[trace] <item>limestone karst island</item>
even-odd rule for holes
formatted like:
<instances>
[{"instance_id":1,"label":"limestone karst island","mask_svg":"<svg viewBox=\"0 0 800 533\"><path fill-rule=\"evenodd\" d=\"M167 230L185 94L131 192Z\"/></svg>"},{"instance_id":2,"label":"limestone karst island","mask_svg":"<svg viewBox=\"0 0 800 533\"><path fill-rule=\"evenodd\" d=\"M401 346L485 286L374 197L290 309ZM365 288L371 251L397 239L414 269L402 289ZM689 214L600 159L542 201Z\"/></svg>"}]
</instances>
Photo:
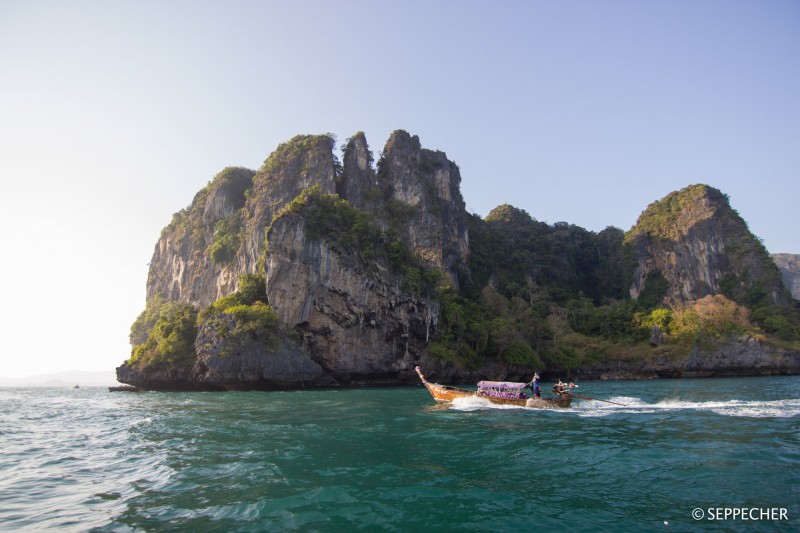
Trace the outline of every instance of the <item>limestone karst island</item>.
<instances>
[{"instance_id":1,"label":"limestone karst island","mask_svg":"<svg viewBox=\"0 0 800 533\"><path fill-rule=\"evenodd\" d=\"M376 163L363 132L346 139L339 158L331 135L300 135L277 147L259 170L231 167L221 170L162 231L149 266L146 308L131 327L132 354L117 370L118 381L147 390L216 390L281 389L419 383L414 368L418 363L439 382L472 382L482 379L528 381L535 370L552 377L594 379L800 374L800 260L789 254L771 256L719 190L698 183L651 203L628 232L610 226L598 234L564 222L550 225L511 205L500 205L485 218L467 213L460 191L460 168L442 152L423 148L418 138L400 130L391 134Z\"/></svg>"}]
</instances>

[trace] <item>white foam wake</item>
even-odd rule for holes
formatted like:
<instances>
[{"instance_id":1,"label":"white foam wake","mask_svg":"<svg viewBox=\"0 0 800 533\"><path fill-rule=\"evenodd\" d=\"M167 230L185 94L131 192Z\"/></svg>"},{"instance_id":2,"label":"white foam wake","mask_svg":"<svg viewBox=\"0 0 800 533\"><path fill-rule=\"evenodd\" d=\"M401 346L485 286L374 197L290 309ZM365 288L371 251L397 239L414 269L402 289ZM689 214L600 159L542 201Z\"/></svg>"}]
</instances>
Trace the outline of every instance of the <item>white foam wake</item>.
<instances>
[{"instance_id":1,"label":"white foam wake","mask_svg":"<svg viewBox=\"0 0 800 533\"><path fill-rule=\"evenodd\" d=\"M654 403L648 403L637 397L618 396L602 400L575 400L572 404L572 408L558 411L574 413L583 417L594 417L607 416L617 413L644 414L668 411L685 411L712 412L724 416L766 418L791 418L800 416L800 399L789 399L766 401L748 401L740 400L696 402L674 398L661 400ZM446 407L458 411L473 411L487 409L503 410L514 409L530 409L519 406L495 404L484 398L474 396L463 398L457 398Z\"/></svg>"},{"instance_id":2,"label":"white foam wake","mask_svg":"<svg viewBox=\"0 0 800 533\"><path fill-rule=\"evenodd\" d=\"M487 399L476 396L457 398L451 402L451 408L455 410L466 411L472 411L482 409L524 409L524 407L509 405L494 404Z\"/></svg>"},{"instance_id":3,"label":"white foam wake","mask_svg":"<svg viewBox=\"0 0 800 533\"><path fill-rule=\"evenodd\" d=\"M624 397L609 398L614 404L598 401L583 401L574 409L582 416L606 416L616 412L637 413L648 413L668 411L707 411L726 416L765 418L788 418L800 416L800 399L790 399L766 401L749 401L739 400L698 402L683 400L675 398L662 400L651 404L645 402L638 398Z\"/></svg>"}]
</instances>

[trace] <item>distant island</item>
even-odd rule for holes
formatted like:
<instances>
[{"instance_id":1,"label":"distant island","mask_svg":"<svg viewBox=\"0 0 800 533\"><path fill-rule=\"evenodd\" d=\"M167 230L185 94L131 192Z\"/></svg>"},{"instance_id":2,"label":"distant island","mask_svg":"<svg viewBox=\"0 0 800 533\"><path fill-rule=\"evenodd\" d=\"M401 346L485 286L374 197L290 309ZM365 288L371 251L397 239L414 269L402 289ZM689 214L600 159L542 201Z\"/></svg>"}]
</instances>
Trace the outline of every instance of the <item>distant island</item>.
<instances>
[{"instance_id":1,"label":"distant island","mask_svg":"<svg viewBox=\"0 0 800 533\"><path fill-rule=\"evenodd\" d=\"M39 387L37 386L50 387L73 387L77 384L81 386L101 386L105 387L115 385L117 380L113 370L105 371L86 371L72 370L63 372L40 374L32 375L20 378L6 378L0 377L0 386L7 387L12 386Z\"/></svg>"},{"instance_id":2,"label":"distant island","mask_svg":"<svg viewBox=\"0 0 800 533\"><path fill-rule=\"evenodd\" d=\"M416 383L415 364L438 382L468 382L480 379L528 381L536 369L546 378L599 379L800 374L800 305L789 289L800 270L797 262L770 255L721 191L704 184L691 185L650 204L628 232L612 226L596 233L568 223L547 224L511 205L500 205L484 218L467 213L460 189L460 168L442 152L423 148L418 138L398 129L389 138L376 162L361 131L345 141L338 158L333 135L300 135L277 147L258 170L230 166L218 173L162 231L151 260L147 283L147 306L131 327L132 354L117 370L118 381L150 390L262 390Z\"/></svg>"}]
</instances>

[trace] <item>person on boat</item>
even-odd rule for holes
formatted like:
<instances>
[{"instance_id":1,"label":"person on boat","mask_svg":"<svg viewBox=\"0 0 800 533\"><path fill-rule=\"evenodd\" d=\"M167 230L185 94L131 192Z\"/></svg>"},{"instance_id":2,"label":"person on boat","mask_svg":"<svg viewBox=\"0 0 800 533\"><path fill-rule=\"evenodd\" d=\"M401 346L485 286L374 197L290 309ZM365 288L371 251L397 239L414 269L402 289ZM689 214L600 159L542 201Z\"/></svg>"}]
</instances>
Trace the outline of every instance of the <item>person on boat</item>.
<instances>
[{"instance_id":1,"label":"person on boat","mask_svg":"<svg viewBox=\"0 0 800 533\"><path fill-rule=\"evenodd\" d=\"M529 385L531 389L533 399L534 398L541 398L539 382L540 377L539 377L538 373L535 373L533 378Z\"/></svg>"},{"instance_id":2,"label":"person on boat","mask_svg":"<svg viewBox=\"0 0 800 533\"><path fill-rule=\"evenodd\" d=\"M553 387L553 391L559 396L563 394L566 388L566 385L559 379L558 383L556 383Z\"/></svg>"}]
</instances>

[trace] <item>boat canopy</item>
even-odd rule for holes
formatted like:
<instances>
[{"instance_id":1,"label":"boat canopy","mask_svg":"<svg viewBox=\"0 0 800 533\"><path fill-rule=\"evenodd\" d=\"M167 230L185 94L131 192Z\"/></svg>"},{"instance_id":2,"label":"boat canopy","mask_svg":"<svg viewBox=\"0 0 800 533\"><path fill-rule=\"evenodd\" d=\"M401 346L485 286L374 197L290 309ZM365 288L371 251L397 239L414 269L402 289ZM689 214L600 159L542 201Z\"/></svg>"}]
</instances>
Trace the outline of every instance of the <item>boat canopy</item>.
<instances>
[{"instance_id":1,"label":"boat canopy","mask_svg":"<svg viewBox=\"0 0 800 533\"><path fill-rule=\"evenodd\" d=\"M507 389L522 389L527 387L529 385L526 383L510 382L486 381L481 381L477 383L479 388L484 389L490 388Z\"/></svg>"}]
</instances>

